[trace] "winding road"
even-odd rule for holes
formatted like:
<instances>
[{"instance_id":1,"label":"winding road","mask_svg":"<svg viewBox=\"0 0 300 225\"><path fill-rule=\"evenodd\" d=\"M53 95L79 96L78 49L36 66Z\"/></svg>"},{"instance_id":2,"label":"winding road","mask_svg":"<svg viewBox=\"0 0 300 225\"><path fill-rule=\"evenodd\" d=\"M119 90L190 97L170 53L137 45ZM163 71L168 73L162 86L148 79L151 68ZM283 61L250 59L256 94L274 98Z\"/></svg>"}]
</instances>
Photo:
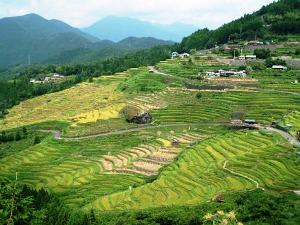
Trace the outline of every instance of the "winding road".
<instances>
[{"instance_id":1,"label":"winding road","mask_svg":"<svg viewBox=\"0 0 300 225\"><path fill-rule=\"evenodd\" d=\"M97 134L87 135L75 137L62 137L61 131L57 130L35 130L35 131L48 133L52 133L54 138L54 139L58 140L75 141L100 137L123 134L139 131L144 130L170 127L183 126L204 125L202 126L224 125L228 125L228 123L173 123L175 124L157 125L152 125L134 128L127 129L123 129L107 132L102 132ZM284 131L270 126L268 126L257 124L258 125L248 126L246 127L255 128L261 130L267 130L265 131L275 132L279 134L284 138L291 144L295 146L300 147L300 141L299 141L293 136L287 132Z\"/></svg>"}]
</instances>

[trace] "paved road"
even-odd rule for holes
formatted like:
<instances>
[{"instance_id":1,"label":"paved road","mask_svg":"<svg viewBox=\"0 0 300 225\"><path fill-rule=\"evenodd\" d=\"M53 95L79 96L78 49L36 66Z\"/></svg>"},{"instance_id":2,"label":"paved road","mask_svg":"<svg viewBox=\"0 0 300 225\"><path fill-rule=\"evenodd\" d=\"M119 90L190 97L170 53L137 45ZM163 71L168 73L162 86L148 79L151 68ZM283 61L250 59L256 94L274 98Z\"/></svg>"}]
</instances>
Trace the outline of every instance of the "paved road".
<instances>
[{"instance_id":1,"label":"paved road","mask_svg":"<svg viewBox=\"0 0 300 225\"><path fill-rule=\"evenodd\" d=\"M73 141L87 139L99 137L109 136L113 135L124 134L138 131L151 129L162 128L170 127L185 126L201 125L205 126L222 125L229 124L227 123L179 123L173 124L159 125L151 125L135 128L126 129L122 129L114 131L106 132L102 132L97 134L80 136L78 137L63 137L61 136L61 132L57 130L35 130L39 132L52 133L54 138L54 139L59 140Z\"/></svg>"},{"instance_id":2,"label":"paved road","mask_svg":"<svg viewBox=\"0 0 300 225\"><path fill-rule=\"evenodd\" d=\"M60 140L73 141L87 139L99 137L109 136L113 135L124 134L138 131L152 129L169 127L184 126L202 125L203 126L225 125L228 125L228 123L175 123L177 124L156 125L150 125L136 128L124 129L117 130L108 132L102 132L97 134L80 136L78 137L72 137L66 138L68 137L62 137L61 132L58 130L35 130L41 132L52 133L55 140ZM300 143L297 139L287 132L268 126L260 125L252 125L254 126L249 126L261 130L265 130L278 133L279 134L286 139L287 139L287 141L293 145L300 147Z\"/></svg>"},{"instance_id":3,"label":"paved road","mask_svg":"<svg viewBox=\"0 0 300 225\"><path fill-rule=\"evenodd\" d=\"M255 127L259 128L257 129L265 130L278 133L279 134L286 139L287 139L288 142L295 146L300 147L300 141L299 141L293 136L287 132L286 132L282 130L271 127L270 126L256 125Z\"/></svg>"}]
</instances>

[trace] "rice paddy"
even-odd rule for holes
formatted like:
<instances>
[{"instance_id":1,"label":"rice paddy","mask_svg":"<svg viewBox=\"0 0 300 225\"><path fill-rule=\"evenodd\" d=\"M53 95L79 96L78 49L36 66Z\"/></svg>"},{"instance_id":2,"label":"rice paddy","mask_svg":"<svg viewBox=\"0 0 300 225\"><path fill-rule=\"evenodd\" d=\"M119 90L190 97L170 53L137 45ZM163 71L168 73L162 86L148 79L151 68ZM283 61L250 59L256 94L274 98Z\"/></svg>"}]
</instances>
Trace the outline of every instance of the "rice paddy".
<instances>
[{"instance_id":1,"label":"rice paddy","mask_svg":"<svg viewBox=\"0 0 300 225\"><path fill-rule=\"evenodd\" d=\"M254 78L212 81L194 79L207 70L212 71L221 67L227 68L219 58L196 56L189 60L168 60L158 64L157 68L168 75L149 73L148 68L138 68L114 75L94 79L93 83L83 83L63 91L46 95L25 101L12 108L6 118L0 122L0 130L26 126L62 130L63 137L75 137L71 139L56 140L50 134L38 144L32 145L30 140L0 145L0 151L5 148L14 148L11 152L0 152L0 176L13 179L16 171L21 182L38 189L44 188L59 195L67 204L83 209L112 210L143 209L153 207L180 205L193 205L206 201L223 192L253 190L258 185L268 191L277 191L300 190L300 163L296 155L297 149L279 134L258 130L242 130L228 129L225 125L231 122L233 113L239 113L243 119L247 118L254 119L260 124L269 125L274 121L292 125L291 134L300 129L300 96L297 84L291 83L298 71L290 71L285 79L276 78L272 81L268 77L271 71L264 74L254 73ZM153 119L151 124L140 125L126 122L120 113L125 106L131 106L150 113ZM203 85L218 84L217 82L240 87L224 91L187 89L184 84ZM76 137L86 137L81 140ZM99 134L104 135L87 137Z\"/></svg>"}]
</instances>

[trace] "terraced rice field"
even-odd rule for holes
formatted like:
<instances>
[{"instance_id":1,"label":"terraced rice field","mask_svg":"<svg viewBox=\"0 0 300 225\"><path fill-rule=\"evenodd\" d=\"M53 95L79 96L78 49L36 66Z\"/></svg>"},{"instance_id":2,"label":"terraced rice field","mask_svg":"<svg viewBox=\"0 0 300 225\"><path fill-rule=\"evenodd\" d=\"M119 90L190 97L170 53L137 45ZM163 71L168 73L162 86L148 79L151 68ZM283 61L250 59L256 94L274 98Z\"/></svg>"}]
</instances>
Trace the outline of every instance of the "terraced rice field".
<instances>
[{"instance_id":1,"label":"terraced rice field","mask_svg":"<svg viewBox=\"0 0 300 225\"><path fill-rule=\"evenodd\" d=\"M292 112L283 117L283 123L286 125L292 125L291 130L294 135L296 135L297 131L299 131L300 129L300 111L292 111Z\"/></svg>"},{"instance_id":2,"label":"terraced rice field","mask_svg":"<svg viewBox=\"0 0 300 225\"><path fill-rule=\"evenodd\" d=\"M250 190L255 188L255 184L246 178L235 176L227 172L222 169L225 159L229 161L228 168L241 174L244 174L250 177L266 189L279 190L286 190L300 187L299 174L300 165L297 161L291 146L286 149L286 142L280 137L275 134L271 134L254 131L249 131L245 132L232 132L206 140L190 148L187 148L178 160L162 172L157 180L152 183L141 186L134 189L121 192L99 198L91 204L85 209L94 208L101 210L136 209L152 207L158 207L162 205L178 205L195 204L207 200L220 193L228 191Z\"/></svg>"},{"instance_id":3,"label":"terraced rice field","mask_svg":"<svg viewBox=\"0 0 300 225\"><path fill-rule=\"evenodd\" d=\"M163 75L149 73L148 68L129 69L131 70L112 76L105 76L95 79L93 83L83 83L67 90L43 96L26 101L10 110L9 115L0 124L0 130L43 122L63 127L63 136L68 137L84 136L106 132L105 136L70 141L64 140L55 140L49 136L39 144L34 146L24 141L24 146L16 146L16 151L0 157L0 177L13 178L17 171L19 180L36 188L45 188L58 194L66 203L86 209L111 210L138 209L153 207L194 204L209 200L218 194L229 191L241 191L255 189L257 184L267 190L278 191L295 190L300 188L300 165L294 152L298 151L278 134L251 130L230 130L221 124L231 122L232 113L240 113L245 118L255 119L261 124L268 124L276 120L293 125L294 130L300 128L300 96L296 85L290 83L295 73L281 83L279 78L272 84L264 74L262 83L258 73L255 77L260 85L254 90L250 91L246 88L236 89L229 91L208 91L190 90L170 85ZM187 81L198 84L205 81L188 79L206 70L213 70L226 67L215 58L193 56L191 64L188 60L167 60L157 65L160 70L175 77L176 81ZM119 113L122 108L129 105L151 113L154 122L146 125L131 124L126 122ZM241 81L226 81L239 85ZM158 177L152 183L146 183L154 177ZM249 83L254 84L256 80L250 79ZM117 134L113 131L125 131ZM225 161L227 171L223 168Z\"/></svg>"},{"instance_id":4,"label":"terraced rice field","mask_svg":"<svg viewBox=\"0 0 300 225\"><path fill-rule=\"evenodd\" d=\"M233 112L239 111L243 112L245 117L255 119L261 123L270 124L272 121L281 119L292 110L299 110L300 97L292 94L273 93L253 92L235 92L235 91L223 93L204 93L201 99L197 100L194 93L190 91L178 91L177 93L173 93L168 99L169 106L165 108L153 111L153 116L155 121L162 124L175 123L190 123L213 122L228 122Z\"/></svg>"},{"instance_id":5,"label":"terraced rice field","mask_svg":"<svg viewBox=\"0 0 300 225\"><path fill-rule=\"evenodd\" d=\"M190 77L198 76L199 72L202 73L206 71L212 71L220 69L220 67L224 68L228 67L217 60L214 58L202 56L196 56L190 61L187 59L172 59L161 62L156 66L163 72L174 76L183 77L189 78Z\"/></svg>"},{"instance_id":6,"label":"terraced rice field","mask_svg":"<svg viewBox=\"0 0 300 225\"><path fill-rule=\"evenodd\" d=\"M98 110L107 107L107 105L119 105L125 98L122 92L115 91L116 87L115 83L107 85L101 85L93 83L83 83L69 89L59 92L49 94L25 101L14 107L9 111L9 115L4 120L0 121L0 130L17 127L50 120L72 121L72 117L87 113L89 113L94 110Z\"/></svg>"}]
</instances>

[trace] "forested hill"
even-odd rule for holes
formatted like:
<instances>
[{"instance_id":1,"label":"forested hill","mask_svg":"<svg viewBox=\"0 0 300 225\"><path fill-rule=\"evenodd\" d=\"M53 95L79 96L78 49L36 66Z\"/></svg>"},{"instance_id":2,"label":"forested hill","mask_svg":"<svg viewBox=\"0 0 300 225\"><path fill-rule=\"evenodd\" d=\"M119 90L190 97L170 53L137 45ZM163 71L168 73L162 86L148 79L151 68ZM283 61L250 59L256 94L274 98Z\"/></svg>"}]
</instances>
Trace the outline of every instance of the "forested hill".
<instances>
[{"instance_id":1,"label":"forested hill","mask_svg":"<svg viewBox=\"0 0 300 225\"><path fill-rule=\"evenodd\" d=\"M120 41L116 43L111 41L105 40L93 43L84 48L78 48L73 50L65 51L59 54L54 57L49 58L42 63L63 64L68 64L85 63L101 61L114 57L118 57L144 49L148 49L159 46L172 45L175 43L170 41L165 41L157 39L151 37L143 38L130 37Z\"/></svg>"},{"instance_id":2,"label":"forested hill","mask_svg":"<svg viewBox=\"0 0 300 225\"><path fill-rule=\"evenodd\" d=\"M266 40L270 40L279 36L291 34L300 34L300 0L280 0L261 8L261 9L254 13L245 15L241 18L224 25L215 30L203 29L199 30L188 37L184 38L180 46L181 50L210 48L215 46L217 44L223 44L229 42L237 43L243 40L252 40L257 39Z\"/></svg>"},{"instance_id":3,"label":"forested hill","mask_svg":"<svg viewBox=\"0 0 300 225\"><path fill-rule=\"evenodd\" d=\"M28 64L29 61L31 64L42 63L79 63L106 59L115 56L119 56L136 51L141 49L150 48L155 46L173 44L172 42L157 40L159 39L133 39L125 40L119 44L111 41L101 40L83 32L59 20L48 20L36 14L29 14L24 16L12 17L0 19L0 69L6 69L11 66Z\"/></svg>"}]
</instances>

